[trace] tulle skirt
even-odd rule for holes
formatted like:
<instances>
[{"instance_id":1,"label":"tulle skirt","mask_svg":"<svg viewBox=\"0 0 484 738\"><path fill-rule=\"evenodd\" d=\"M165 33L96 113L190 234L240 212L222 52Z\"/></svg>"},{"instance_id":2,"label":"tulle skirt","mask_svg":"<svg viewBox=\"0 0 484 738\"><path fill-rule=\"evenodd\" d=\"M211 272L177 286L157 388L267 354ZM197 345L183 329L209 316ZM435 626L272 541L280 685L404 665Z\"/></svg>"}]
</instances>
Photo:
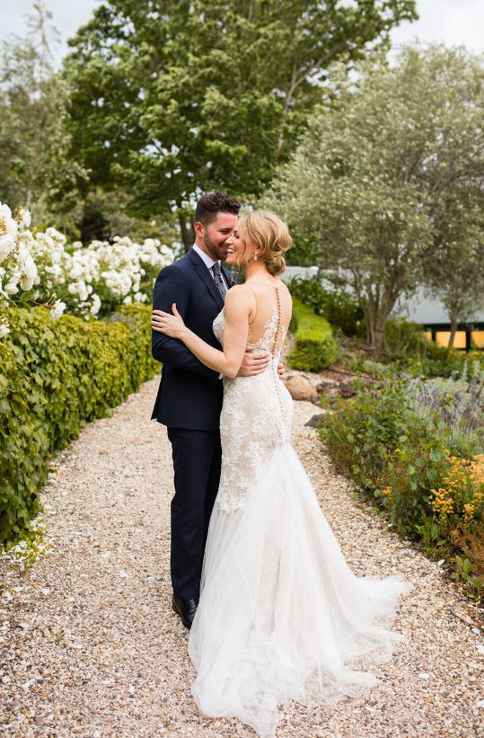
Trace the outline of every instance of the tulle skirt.
<instances>
[{"instance_id":1,"label":"tulle skirt","mask_svg":"<svg viewBox=\"0 0 484 738\"><path fill-rule=\"evenodd\" d=\"M370 663L389 659L401 635L389 629L401 594L411 587L399 577L356 577L346 563L336 539L319 506L314 490L294 449L288 443L275 451L241 509L228 513L215 506L211 519L203 568L201 599L189 636L189 653L197 673L191 690L201 711L209 717L234 716L252 727L261 738L273 738L277 727L279 706L292 699L305 703L332 703L345 696L355 695L377 683L375 675L363 669Z\"/></svg>"}]
</instances>

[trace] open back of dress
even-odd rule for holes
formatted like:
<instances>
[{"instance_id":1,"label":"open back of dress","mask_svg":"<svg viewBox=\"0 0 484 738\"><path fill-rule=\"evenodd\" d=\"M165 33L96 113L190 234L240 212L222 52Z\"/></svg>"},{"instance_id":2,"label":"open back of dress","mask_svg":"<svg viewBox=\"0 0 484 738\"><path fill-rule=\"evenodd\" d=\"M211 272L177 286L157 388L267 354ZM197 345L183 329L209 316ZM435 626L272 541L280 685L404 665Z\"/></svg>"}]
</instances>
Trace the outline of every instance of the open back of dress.
<instances>
[{"instance_id":1,"label":"open back of dress","mask_svg":"<svg viewBox=\"0 0 484 738\"><path fill-rule=\"evenodd\" d=\"M282 350L287 333L291 318L292 302L287 289L283 286L255 285L250 288L254 295L256 305L255 316L249 327L248 347L254 350L261 349L270 352L274 357L278 357Z\"/></svg>"}]
</instances>

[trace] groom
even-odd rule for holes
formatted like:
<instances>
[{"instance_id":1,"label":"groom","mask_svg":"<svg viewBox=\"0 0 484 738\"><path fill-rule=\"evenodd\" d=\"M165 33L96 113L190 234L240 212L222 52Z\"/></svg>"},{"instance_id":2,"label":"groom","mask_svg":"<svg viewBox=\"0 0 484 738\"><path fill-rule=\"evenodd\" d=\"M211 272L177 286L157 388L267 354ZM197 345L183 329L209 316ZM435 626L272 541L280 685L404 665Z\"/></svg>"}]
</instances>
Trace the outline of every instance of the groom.
<instances>
[{"instance_id":1,"label":"groom","mask_svg":"<svg viewBox=\"0 0 484 738\"><path fill-rule=\"evenodd\" d=\"M217 373L207 368L180 341L152 331L152 353L154 358L163 363L162 377L151 418L167 426L173 457L175 494L171 504L171 575L173 590L173 607L186 627L190 629L199 599L202 564L210 517L219 485L221 465L221 448L219 424L223 395L223 384ZM227 256L227 241L236 227L241 203L224 193L211 192L203 195L197 203L194 222L195 243L187 255L161 271L154 286L153 308L169 312L174 302L187 326L212 346L221 348L212 331L213 320L222 309L226 292L233 284L221 264ZM254 357L247 351L239 375L251 376L263 371L269 363L270 356Z\"/></svg>"}]
</instances>

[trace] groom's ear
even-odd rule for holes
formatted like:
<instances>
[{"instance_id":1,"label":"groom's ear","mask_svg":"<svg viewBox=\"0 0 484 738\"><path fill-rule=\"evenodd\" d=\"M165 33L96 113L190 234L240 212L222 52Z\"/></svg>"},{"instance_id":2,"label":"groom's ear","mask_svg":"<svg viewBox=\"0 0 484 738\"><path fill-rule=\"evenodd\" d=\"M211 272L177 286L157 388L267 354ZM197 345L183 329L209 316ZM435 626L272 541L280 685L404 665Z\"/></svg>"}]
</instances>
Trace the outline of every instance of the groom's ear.
<instances>
[{"instance_id":1,"label":"groom's ear","mask_svg":"<svg viewBox=\"0 0 484 738\"><path fill-rule=\"evenodd\" d=\"M205 227L203 223L199 221L195 221L197 222L194 222L193 227L195 233L195 237L203 239L205 230Z\"/></svg>"}]
</instances>

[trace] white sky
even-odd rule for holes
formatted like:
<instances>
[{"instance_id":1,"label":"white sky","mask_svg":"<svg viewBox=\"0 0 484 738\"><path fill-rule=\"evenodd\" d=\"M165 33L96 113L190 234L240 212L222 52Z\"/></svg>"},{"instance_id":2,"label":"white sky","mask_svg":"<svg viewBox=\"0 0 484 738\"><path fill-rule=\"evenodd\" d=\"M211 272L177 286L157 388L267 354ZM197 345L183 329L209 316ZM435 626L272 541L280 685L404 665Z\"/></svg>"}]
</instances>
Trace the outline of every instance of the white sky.
<instances>
[{"instance_id":1,"label":"white sky","mask_svg":"<svg viewBox=\"0 0 484 738\"><path fill-rule=\"evenodd\" d=\"M441 42L451 46L465 46L471 51L480 53L484 52L484 0L417 0L417 11L420 17L418 21L413 23L405 22L393 31L392 38L394 46L412 42L417 38L423 42Z\"/></svg>"},{"instance_id":2,"label":"white sky","mask_svg":"<svg viewBox=\"0 0 484 738\"><path fill-rule=\"evenodd\" d=\"M405 23L393 32L393 39L395 46L414 41L417 37L424 42L442 42L448 45L464 45L470 50L484 53L484 0L417 0L417 8L421 19L415 23ZM47 0L48 6L53 13L53 20L61 34L64 43L57 53L58 61L66 51L66 39L73 35L79 26L85 23L101 0ZM32 8L33 0L0 0L0 39L6 38L10 33L23 34L25 30L25 16Z\"/></svg>"}]
</instances>

